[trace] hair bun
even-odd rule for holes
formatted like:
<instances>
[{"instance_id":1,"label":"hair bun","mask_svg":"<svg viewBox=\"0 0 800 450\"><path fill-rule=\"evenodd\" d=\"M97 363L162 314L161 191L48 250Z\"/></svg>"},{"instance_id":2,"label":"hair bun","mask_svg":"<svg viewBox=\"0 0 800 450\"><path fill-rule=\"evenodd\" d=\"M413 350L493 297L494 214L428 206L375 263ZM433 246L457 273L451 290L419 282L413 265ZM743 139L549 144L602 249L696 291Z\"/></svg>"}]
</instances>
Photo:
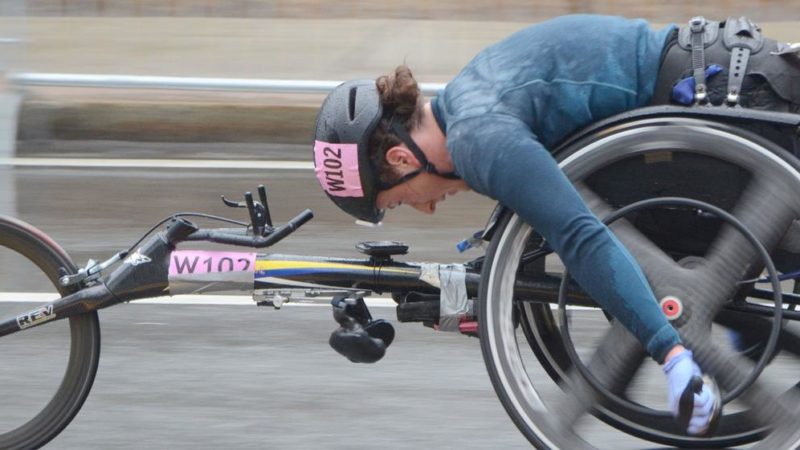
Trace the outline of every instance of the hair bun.
<instances>
[{"instance_id":1,"label":"hair bun","mask_svg":"<svg viewBox=\"0 0 800 450\"><path fill-rule=\"evenodd\" d=\"M384 110L393 112L394 117L404 122L412 122L416 119L415 114L418 111L421 100L420 89L410 69L405 65L400 65L395 69L394 73L380 77L376 80L376 84Z\"/></svg>"}]
</instances>

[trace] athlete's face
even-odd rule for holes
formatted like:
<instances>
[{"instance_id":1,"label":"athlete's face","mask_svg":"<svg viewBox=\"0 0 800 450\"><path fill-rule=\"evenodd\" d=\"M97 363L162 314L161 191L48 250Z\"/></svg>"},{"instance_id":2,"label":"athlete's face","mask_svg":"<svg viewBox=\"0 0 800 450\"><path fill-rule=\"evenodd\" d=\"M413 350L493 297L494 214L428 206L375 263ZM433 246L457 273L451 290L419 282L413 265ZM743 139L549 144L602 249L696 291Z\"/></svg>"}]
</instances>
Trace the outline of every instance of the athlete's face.
<instances>
[{"instance_id":1,"label":"athlete's face","mask_svg":"<svg viewBox=\"0 0 800 450\"><path fill-rule=\"evenodd\" d=\"M404 204L408 205L424 213L431 214L436 211L437 204L445 200L448 195L453 195L458 192L468 190L467 184L463 180L445 178L441 176L422 171L422 165L414 153L409 150L405 144L399 144L385 151L385 166L389 168L399 177L406 176L416 172L420 173L400 184L380 192L377 197L377 208L382 209L392 209ZM430 105L426 104L426 112L422 125L410 131L411 137L423 150L426 154L426 158L441 171L446 173L453 171L453 164L445 145L445 137L434 120L430 110Z\"/></svg>"},{"instance_id":2,"label":"athlete's face","mask_svg":"<svg viewBox=\"0 0 800 450\"><path fill-rule=\"evenodd\" d=\"M454 180L427 173L420 174L401 184L380 192L377 197L377 205L379 209L393 209L404 204L408 205L419 211L429 214L434 213L438 203L443 202L448 195L453 195L460 191L469 190L463 180Z\"/></svg>"}]
</instances>

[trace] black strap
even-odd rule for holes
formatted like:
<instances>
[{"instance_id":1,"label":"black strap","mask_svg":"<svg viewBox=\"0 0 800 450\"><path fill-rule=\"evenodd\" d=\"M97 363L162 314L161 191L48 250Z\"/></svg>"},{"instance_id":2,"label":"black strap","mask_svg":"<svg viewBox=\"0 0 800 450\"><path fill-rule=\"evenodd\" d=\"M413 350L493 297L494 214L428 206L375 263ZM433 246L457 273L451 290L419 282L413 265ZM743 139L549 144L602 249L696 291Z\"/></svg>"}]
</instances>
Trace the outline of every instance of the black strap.
<instances>
[{"instance_id":1,"label":"black strap","mask_svg":"<svg viewBox=\"0 0 800 450\"><path fill-rule=\"evenodd\" d=\"M391 129L393 133L405 143L418 160L422 166L421 170L429 173L451 179L457 179L461 178L454 172L444 173L439 172L433 164L431 164L424 153L415 142L402 124L392 118L391 123Z\"/></svg>"},{"instance_id":2,"label":"black strap","mask_svg":"<svg viewBox=\"0 0 800 450\"><path fill-rule=\"evenodd\" d=\"M731 49L728 84L728 92L726 100L729 105L734 106L738 104L741 89L751 54L757 54L762 48L764 44L764 39L759 26L745 17L729 17L725 23L723 38L726 47Z\"/></svg>"},{"instance_id":3,"label":"black strap","mask_svg":"<svg viewBox=\"0 0 800 450\"><path fill-rule=\"evenodd\" d=\"M705 82L705 73L704 34L706 23L706 19L701 16L690 19L692 61L693 75L695 82L695 91L694 98L695 102L702 103L706 101L707 97L707 90Z\"/></svg>"},{"instance_id":4,"label":"black strap","mask_svg":"<svg viewBox=\"0 0 800 450\"><path fill-rule=\"evenodd\" d=\"M743 47L736 47L732 50L728 78L728 94L726 98L727 103L732 106L737 105L742 84L751 52L749 48Z\"/></svg>"}]
</instances>

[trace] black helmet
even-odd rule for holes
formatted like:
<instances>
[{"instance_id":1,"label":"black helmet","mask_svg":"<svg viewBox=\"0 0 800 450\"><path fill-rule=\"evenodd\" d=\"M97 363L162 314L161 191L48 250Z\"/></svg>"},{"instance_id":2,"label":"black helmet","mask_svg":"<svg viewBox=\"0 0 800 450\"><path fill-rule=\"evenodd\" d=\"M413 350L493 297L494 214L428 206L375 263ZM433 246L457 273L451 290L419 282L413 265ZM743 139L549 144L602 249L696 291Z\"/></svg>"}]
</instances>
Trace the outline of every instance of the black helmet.
<instances>
[{"instance_id":1,"label":"black helmet","mask_svg":"<svg viewBox=\"0 0 800 450\"><path fill-rule=\"evenodd\" d=\"M369 142L381 119L383 111L375 82L371 80L352 80L339 85L328 95L321 108L317 118L315 133L314 153L315 173L322 187L334 203L347 213L361 220L374 223L380 222L385 212L377 208L376 200L380 185L378 168L374 167L369 156Z\"/></svg>"},{"instance_id":2,"label":"black helmet","mask_svg":"<svg viewBox=\"0 0 800 450\"><path fill-rule=\"evenodd\" d=\"M454 172L441 173L429 161L426 155L414 141L403 124L395 117L389 117L383 129L393 134L403 142L416 157L421 167L390 182L381 182L380 177L380 167L375 166L369 154L369 144L373 134L380 124L384 113L375 81L370 80L352 80L337 86L328 96L321 107L316 124L314 150L315 173L322 187L338 207L358 219L376 224L382 220L384 211L377 208L376 201L379 191L390 189L424 172L452 179L459 178Z\"/></svg>"}]
</instances>

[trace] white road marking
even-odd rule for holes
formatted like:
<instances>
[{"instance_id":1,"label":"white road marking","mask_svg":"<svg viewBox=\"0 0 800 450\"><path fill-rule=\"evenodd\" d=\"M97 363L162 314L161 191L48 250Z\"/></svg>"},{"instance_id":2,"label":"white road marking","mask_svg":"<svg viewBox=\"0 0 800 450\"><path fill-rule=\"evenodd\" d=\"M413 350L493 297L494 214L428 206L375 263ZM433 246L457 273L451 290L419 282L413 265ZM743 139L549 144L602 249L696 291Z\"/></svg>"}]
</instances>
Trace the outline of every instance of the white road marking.
<instances>
[{"instance_id":1,"label":"white road marking","mask_svg":"<svg viewBox=\"0 0 800 450\"><path fill-rule=\"evenodd\" d=\"M160 304L183 305L234 305L239 306L243 305L252 306L256 304L251 297L244 295L179 295L171 297L167 296L132 301L136 304ZM22 292L0 292L0 303L28 302L35 303L46 303L54 300L55 294ZM329 300L324 298L298 299L282 305L290 307L298 306L302 307L315 306L330 307ZM364 300L369 307L396 307L397 305L391 298L377 297L368 297ZM568 310L596 310L596 308L577 306L568 306ZM557 305L551 305L552 309L557 309Z\"/></svg>"},{"instance_id":2,"label":"white road marking","mask_svg":"<svg viewBox=\"0 0 800 450\"><path fill-rule=\"evenodd\" d=\"M95 168L127 168L204 169L210 168L217 169L238 169L308 170L313 169L313 162L307 161L217 160L149 159L118 159L96 158L30 158L19 157L15 158L0 158L0 166L33 167L72 167Z\"/></svg>"},{"instance_id":3,"label":"white road marking","mask_svg":"<svg viewBox=\"0 0 800 450\"><path fill-rule=\"evenodd\" d=\"M131 303L140 304L164 304L187 305L240 305L255 306L255 302L249 296L243 295L179 295L171 297L167 296L136 300ZM46 303L54 300L56 294L21 292L0 292L0 303L6 302L10 303L17 302ZM330 300L323 298L315 299L298 299L284 304L283 306L317 306L330 307ZM396 303L391 298L369 297L364 300L369 307L395 307Z\"/></svg>"}]
</instances>

